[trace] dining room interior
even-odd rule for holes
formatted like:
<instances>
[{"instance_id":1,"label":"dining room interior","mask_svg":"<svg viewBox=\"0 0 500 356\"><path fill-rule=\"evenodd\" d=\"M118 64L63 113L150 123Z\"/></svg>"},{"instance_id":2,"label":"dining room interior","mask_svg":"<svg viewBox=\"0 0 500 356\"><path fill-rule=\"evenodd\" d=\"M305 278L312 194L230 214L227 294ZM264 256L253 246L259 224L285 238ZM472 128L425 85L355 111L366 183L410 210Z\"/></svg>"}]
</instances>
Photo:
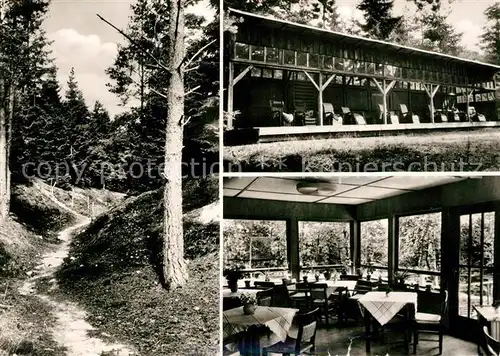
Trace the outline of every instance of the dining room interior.
<instances>
[{"instance_id":1,"label":"dining room interior","mask_svg":"<svg viewBox=\"0 0 500 356\"><path fill-rule=\"evenodd\" d=\"M484 175L376 175L282 176L237 176L223 178L223 248L221 286L223 355L403 355L498 355L500 350L500 227L500 176Z\"/></svg>"}]
</instances>

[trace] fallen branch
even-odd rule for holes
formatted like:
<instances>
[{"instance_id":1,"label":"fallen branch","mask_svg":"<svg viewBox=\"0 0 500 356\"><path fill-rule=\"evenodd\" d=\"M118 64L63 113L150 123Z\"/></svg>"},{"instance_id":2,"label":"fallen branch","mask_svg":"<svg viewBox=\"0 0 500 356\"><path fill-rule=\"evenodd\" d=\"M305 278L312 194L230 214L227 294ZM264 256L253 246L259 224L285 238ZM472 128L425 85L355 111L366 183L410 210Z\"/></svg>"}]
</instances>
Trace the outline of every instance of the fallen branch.
<instances>
[{"instance_id":1,"label":"fallen branch","mask_svg":"<svg viewBox=\"0 0 500 356\"><path fill-rule=\"evenodd\" d=\"M0 304L0 308L7 309L13 308L14 307L10 305Z\"/></svg>"}]
</instances>

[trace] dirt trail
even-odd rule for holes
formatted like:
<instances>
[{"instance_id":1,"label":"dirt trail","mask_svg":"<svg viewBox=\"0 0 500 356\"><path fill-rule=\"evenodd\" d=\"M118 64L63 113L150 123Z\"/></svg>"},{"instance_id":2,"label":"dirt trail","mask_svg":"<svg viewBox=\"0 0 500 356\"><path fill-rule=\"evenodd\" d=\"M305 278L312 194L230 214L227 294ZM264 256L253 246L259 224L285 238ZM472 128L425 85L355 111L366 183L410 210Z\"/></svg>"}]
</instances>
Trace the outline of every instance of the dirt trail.
<instances>
[{"instance_id":1,"label":"dirt trail","mask_svg":"<svg viewBox=\"0 0 500 356\"><path fill-rule=\"evenodd\" d=\"M56 250L44 254L40 264L30 273L30 277L18 289L20 294L27 295L34 295L50 305L57 320L52 332L53 339L67 350L67 356L98 356L105 352L115 356L121 356L138 355L129 345L108 343L96 337L90 337L89 332L95 330L86 320L86 312L75 303L67 301L57 300L49 295L38 292L36 288L36 282L42 278L48 279L50 284L50 289L57 289L57 283L54 274L61 265L68 254L72 235L79 229L84 228L91 220L78 214L78 222L60 232L58 236L62 243L58 245ZM70 210L67 206L66 209Z\"/></svg>"}]
</instances>

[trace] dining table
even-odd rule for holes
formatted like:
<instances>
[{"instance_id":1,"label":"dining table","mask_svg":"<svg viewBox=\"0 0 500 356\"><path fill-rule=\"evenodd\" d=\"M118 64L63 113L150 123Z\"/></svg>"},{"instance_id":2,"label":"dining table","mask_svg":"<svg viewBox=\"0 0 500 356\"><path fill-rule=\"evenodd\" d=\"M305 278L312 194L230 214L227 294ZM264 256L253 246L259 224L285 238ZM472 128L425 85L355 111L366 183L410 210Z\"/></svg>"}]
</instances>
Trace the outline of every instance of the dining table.
<instances>
[{"instance_id":1,"label":"dining table","mask_svg":"<svg viewBox=\"0 0 500 356\"><path fill-rule=\"evenodd\" d=\"M362 295L358 300L359 305L365 321L365 330L366 352L369 353L371 349L371 340L374 335L372 331L373 319L382 327L388 323L401 311L405 311L405 321L409 324L409 320L412 316L409 315L407 306L412 305L414 313L417 309L417 293L413 292L402 292L392 291L388 293L386 292L373 291ZM404 336L405 351L408 352L409 348L409 329L407 326Z\"/></svg>"},{"instance_id":2,"label":"dining table","mask_svg":"<svg viewBox=\"0 0 500 356\"><path fill-rule=\"evenodd\" d=\"M245 314L242 307L227 310L223 312L223 335L224 339L233 339L239 334L242 339L257 339L258 344L257 348L260 350L264 348L286 340L294 318L296 314L299 310L292 308L257 306L254 313L250 315ZM248 335L249 332L262 331L255 335ZM237 348L236 343L228 346L233 349ZM247 350L240 350L247 354L253 354Z\"/></svg>"},{"instance_id":3,"label":"dining table","mask_svg":"<svg viewBox=\"0 0 500 356\"><path fill-rule=\"evenodd\" d=\"M479 306L473 305L473 309L477 312L481 324L489 323L490 327L490 333L493 338L500 341L500 307L486 306Z\"/></svg>"}]
</instances>

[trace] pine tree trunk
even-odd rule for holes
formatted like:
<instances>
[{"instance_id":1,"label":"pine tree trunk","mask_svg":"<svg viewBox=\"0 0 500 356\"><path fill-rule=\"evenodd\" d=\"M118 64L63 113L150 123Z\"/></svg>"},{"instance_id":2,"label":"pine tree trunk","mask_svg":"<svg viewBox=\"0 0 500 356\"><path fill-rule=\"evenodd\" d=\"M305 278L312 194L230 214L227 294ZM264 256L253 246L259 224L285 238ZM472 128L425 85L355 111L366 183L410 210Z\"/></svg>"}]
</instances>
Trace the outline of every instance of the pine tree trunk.
<instances>
[{"instance_id":1,"label":"pine tree trunk","mask_svg":"<svg viewBox=\"0 0 500 356\"><path fill-rule=\"evenodd\" d=\"M8 144L7 137L7 128L6 91L5 83L3 79L0 79L0 221L3 221L8 216L9 206L9 200L10 190L8 187L8 177L7 144Z\"/></svg>"},{"instance_id":2,"label":"pine tree trunk","mask_svg":"<svg viewBox=\"0 0 500 356\"><path fill-rule=\"evenodd\" d=\"M169 54L168 65L171 75L167 90L167 105L168 111L166 123L165 164L164 170L166 179L164 194L164 217L163 272L165 284L169 289L184 285L188 278L187 266L184 257L182 198L182 162L183 130L182 123L184 115L184 78L181 66L185 54L184 39L184 0L171 1L171 7L169 25Z\"/></svg>"}]
</instances>

